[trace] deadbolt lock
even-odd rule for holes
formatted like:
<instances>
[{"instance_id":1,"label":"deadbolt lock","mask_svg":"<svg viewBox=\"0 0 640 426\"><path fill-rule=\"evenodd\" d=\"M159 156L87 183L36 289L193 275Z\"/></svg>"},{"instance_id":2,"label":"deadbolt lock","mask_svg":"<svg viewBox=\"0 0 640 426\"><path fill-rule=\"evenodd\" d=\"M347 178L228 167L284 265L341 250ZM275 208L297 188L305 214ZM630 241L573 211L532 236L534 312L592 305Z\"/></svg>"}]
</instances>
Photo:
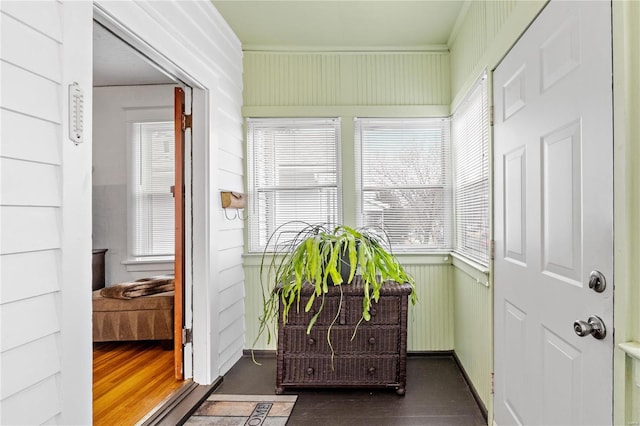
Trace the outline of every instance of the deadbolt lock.
<instances>
[{"instance_id":1,"label":"deadbolt lock","mask_svg":"<svg viewBox=\"0 0 640 426\"><path fill-rule=\"evenodd\" d=\"M605 290L606 286L606 280L604 276L601 272L597 271L592 271L590 275L589 284L589 288L590 288L599 293L601 293Z\"/></svg>"}]
</instances>

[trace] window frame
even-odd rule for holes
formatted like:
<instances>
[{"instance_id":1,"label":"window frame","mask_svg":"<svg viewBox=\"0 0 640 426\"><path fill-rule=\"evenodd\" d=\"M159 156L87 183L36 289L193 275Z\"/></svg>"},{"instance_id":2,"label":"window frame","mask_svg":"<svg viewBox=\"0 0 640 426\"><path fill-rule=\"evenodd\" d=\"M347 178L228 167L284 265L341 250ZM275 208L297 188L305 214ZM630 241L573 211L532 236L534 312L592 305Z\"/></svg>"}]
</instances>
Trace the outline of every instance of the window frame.
<instances>
[{"instance_id":1,"label":"window frame","mask_svg":"<svg viewBox=\"0 0 640 426\"><path fill-rule=\"evenodd\" d=\"M490 260L491 231L490 156L489 144L490 132L490 121L488 99L488 81L486 71L471 87L463 100L452 115L452 160L454 212L453 222L454 236L453 252L482 266L488 267ZM468 169L479 170L478 178L469 178ZM475 228L475 236L465 230ZM456 154L461 151L466 154L462 157ZM471 155L480 153L480 157ZM481 241L484 237L484 248Z\"/></svg>"},{"instance_id":2,"label":"window frame","mask_svg":"<svg viewBox=\"0 0 640 426\"><path fill-rule=\"evenodd\" d=\"M295 233L297 228L303 229L305 222L299 222L299 226L293 224L287 227L281 227L281 221L288 224L289 220L279 221L276 216L267 214L261 210L268 208L260 206L264 201L259 194L269 192L276 196L280 193L285 194L291 194L297 191L313 191L317 189L335 189L335 197L334 201L328 201L327 216L334 216L334 220L324 220L319 222L332 226L342 222L343 207L342 202L342 175L341 146L341 119L337 117L311 117L307 118L285 117L274 117L270 118L246 118L247 149L247 183L248 201L247 252L252 253L272 252L282 249L283 242L280 235L270 239L274 232L280 230L284 240L287 233ZM335 160L335 184L280 185L273 181L271 185L258 184L259 174L256 170L258 163L255 151L261 149L256 146L256 131L260 130L282 128L288 126L292 129L301 128L306 125L310 128L318 126L333 129L335 136L334 156ZM273 200L271 211L276 211L276 205ZM282 176L274 174L273 179L280 180ZM261 219L266 224L262 230ZM299 164L293 168L305 168ZM274 154L273 161L277 161L278 157ZM331 203L335 204L332 212ZM291 220L300 220L297 217Z\"/></svg>"},{"instance_id":3,"label":"window frame","mask_svg":"<svg viewBox=\"0 0 640 426\"><path fill-rule=\"evenodd\" d=\"M137 270L138 265L173 262L175 258L175 253L159 253L141 254L136 252L137 239L139 232L137 228L137 221L136 182L140 177L137 173L138 168L136 164L136 150L140 148L135 145L140 141L134 141L135 134L134 125L146 123L168 123L172 129L174 126L173 107L157 107L155 108L129 108L125 110L127 129L127 241L127 259L121 262L126 265L128 270ZM174 198L171 196L171 209L175 212Z\"/></svg>"},{"instance_id":4,"label":"window frame","mask_svg":"<svg viewBox=\"0 0 640 426\"><path fill-rule=\"evenodd\" d=\"M364 195L367 191L390 189L403 190L421 190L440 189L442 202L441 204L442 236L441 243L433 245L425 244L399 244L391 241L392 249L397 252L408 253L439 253L452 251L452 207L451 184L450 149L450 130L449 117L426 117L418 118L388 117L380 118L354 117L354 142L356 178L356 218L358 226L365 226ZM437 184L423 184L384 186L369 185L364 182L364 158L363 131L365 126L381 126L383 125L399 128L406 126L407 130L423 127L428 128L442 132L439 154L442 158L438 165L441 169L441 182Z\"/></svg>"}]
</instances>

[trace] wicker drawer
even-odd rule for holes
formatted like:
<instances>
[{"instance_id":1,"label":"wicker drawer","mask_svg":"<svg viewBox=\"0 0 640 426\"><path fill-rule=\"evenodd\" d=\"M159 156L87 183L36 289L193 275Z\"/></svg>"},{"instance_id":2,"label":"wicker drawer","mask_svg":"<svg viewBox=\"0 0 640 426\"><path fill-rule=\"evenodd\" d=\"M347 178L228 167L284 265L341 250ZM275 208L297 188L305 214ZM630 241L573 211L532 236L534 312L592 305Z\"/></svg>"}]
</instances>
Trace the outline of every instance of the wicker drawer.
<instances>
[{"instance_id":1,"label":"wicker drawer","mask_svg":"<svg viewBox=\"0 0 640 426\"><path fill-rule=\"evenodd\" d=\"M304 357L285 356L283 368L283 385L313 385L317 386L336 385L350 385L356 383L363 385L384 385L393 386L398 384L399 378L399 355L394 355L378 356L353 356L345 357L335 356L332 369L330 356Z\"/></svg>"},{"instance_id":2,"label":"wicker drawer","mask_svg":"<svg viewBox=\"0 0 640 426\"><path fill-rule=\"evenodd\" d=\"M401 303L402 298L394 296L380 297L378 304L373 302L370 311L371 317L367 324L400 324ZM347 297L346 324L355 324L362 318L362 297Z\"/></svg>"},{"instance_id":3,"label":"wicker drawer","mask_svg":"<svg viewBox=\"0 0 640 426\"><path fill-rule=\"evenodd\" d=\"M354 331L354 326L332 326L331 331L331 341L336 355L349 354L367 354L371 353L384 354L398 354L400 339L400 328L396 326L371 326L361 325L352 341L351 338ZM327 341L327 335L328 327L313 327L308 335L305 326L287 326L283 331L285 353L290 354L304 353L311 354L331 354L331 349Z\"/></svg>"},{"instance_id":4,"label":"wicker drawer","mask_svg":"<svg viewBox=\"0 0 640 426\"><path fill-rule=\"evenodd\" d=\"M411 285L388 282L382 287L379 302L372 305L370 321L360 321L362 316L362 296L364 289L362 281L359 277L352 284L341 287L330 286L329 292L325 297L323 310L308 335L307 326L314 312L303 313L304 306L315 288L307 282L303 287L299 307L302 312L297 312L295 306L290 310L287 323L280 322L278 330L277 369L276 374L276 393L283 393L286 387L306 386L311 387L394 387L399 395L404 395L406 383L406 337L408 296L411 292ZM331 328L331 347L327 341L327 330ZM322 301L317 299L312 308L318 309ZM352 341L353 332L357 325L357 332ZM331 359L333 353L334 357L333 369Z\"/></svg>"},{"instance_id":5,"label":"wicker drawer","mask_svg":"<svg viewBox=\"0 0 640 426\"><path fill-rule=\"evenodd\" d=\"M296 304L292 305L288 313L287 321L287 325L296 325L301 324L306 326L317 311L322 303L321 299L315 299L312 308L309 312L303 312L308 300L308 297L302 297L300 301L299 310ZM329 325L333 322L337 312L339 304L339 299L332 297L325 297L324 306L314 325Z\"/></svg>"}]
</instances>

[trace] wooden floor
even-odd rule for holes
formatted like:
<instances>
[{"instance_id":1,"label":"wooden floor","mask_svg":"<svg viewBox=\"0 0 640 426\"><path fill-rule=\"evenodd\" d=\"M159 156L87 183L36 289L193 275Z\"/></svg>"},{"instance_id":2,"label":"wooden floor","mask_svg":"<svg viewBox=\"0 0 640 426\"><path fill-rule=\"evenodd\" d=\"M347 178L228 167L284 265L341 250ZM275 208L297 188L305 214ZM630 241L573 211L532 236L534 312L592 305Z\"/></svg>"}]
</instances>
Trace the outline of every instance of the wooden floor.
<instances>
[{"instance_id":1,"label":"wooden floor","mask_svg":"<svg viewBox=\"0 0 640 426\"><path fill-rule=\"evenodd\" d=\"M479 426L487 423L454 359L449 356L409 356L407 368L407 387L405 396L399 396L392 390L336 390L289 389L286 393L298 395L298 399L286 426L332 426L347 425L351 426L366 425L386 426L413 425L452 425ZM275 384L275 357L259 359L263 366L253 364L250 357L244 357L224 377L223 383L213 392L225 394L274 394Z\"/></svg>"},{"instance_id":2,"label":"wooden floor","mask_svg":"<svg viewBox=\"0 0 640 426\"><path fill-rule=\"evenodd\" d=\"M174 380L174 355L173 348L163 347L161 342L152 341L142 342L116 342L94 343L93 358L93 422L94 426L133 425L176 390L185 382Z\"/></svg>"}]
</instances>

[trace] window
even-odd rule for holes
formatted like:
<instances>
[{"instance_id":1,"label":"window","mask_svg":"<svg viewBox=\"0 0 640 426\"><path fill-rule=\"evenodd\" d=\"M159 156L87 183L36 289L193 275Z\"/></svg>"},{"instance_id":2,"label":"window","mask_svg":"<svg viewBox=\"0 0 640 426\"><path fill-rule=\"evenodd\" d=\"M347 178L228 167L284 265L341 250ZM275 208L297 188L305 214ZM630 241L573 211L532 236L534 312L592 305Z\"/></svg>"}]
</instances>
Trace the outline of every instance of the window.
<instances>
[{"instance_id":1,"label":"window","mask_svg":"<svg viewBox=\"0 0 640 426\"><path fill-rule=\"evenodd\" d=\"M174 170L175 146L173 121L163 121L159 122L131 122L131 140L132 144L130 192L131 196L129 244L130 255L136 259L169 256L174 256L174 245L175 225L174 221L175 209L171 188L174 184Z\"/></svg>"},{"instance_id":2,"label":"window","mask_svg":"<svg viewBox=\"0 0 640 426\"><path fill-rule=\"evenodd\" d=\"M449 168L449 119L356 119L355 133L356 153L357 214L360 226L372 226L384 228L395 250L438 250L451 248L451 208Z\"/></svg>"},{"instance_id":3,"label":"window","mask_svg":"<svg viewBox=\"0 0 640 426\"><path fill-rule=\"evenodd\" d=\"M486 266L489 260L489 180L488 143L489 125L486 77L483 77L472 89L466 99L452 117L452 141L454 180L455 220L455 238L454 251L463 255Z\"/></svg>"},{"instance_id":4,"label":"window","mask_svg":"<svg viewBox=\"0 0 640 426\"><path fill-rule=\"evenodd\" d=\"M278 119L247 119L248 143L248 185L250 209L249 220L249 251L263 251L272 235L276 230L280 233L274 238L284 241L301 229L301 224L286 224L291 221L302 221L312 224L320 223L337 224L341 219L338 156L340 136L340 119Z\"/></svg>"}]
</instances>

